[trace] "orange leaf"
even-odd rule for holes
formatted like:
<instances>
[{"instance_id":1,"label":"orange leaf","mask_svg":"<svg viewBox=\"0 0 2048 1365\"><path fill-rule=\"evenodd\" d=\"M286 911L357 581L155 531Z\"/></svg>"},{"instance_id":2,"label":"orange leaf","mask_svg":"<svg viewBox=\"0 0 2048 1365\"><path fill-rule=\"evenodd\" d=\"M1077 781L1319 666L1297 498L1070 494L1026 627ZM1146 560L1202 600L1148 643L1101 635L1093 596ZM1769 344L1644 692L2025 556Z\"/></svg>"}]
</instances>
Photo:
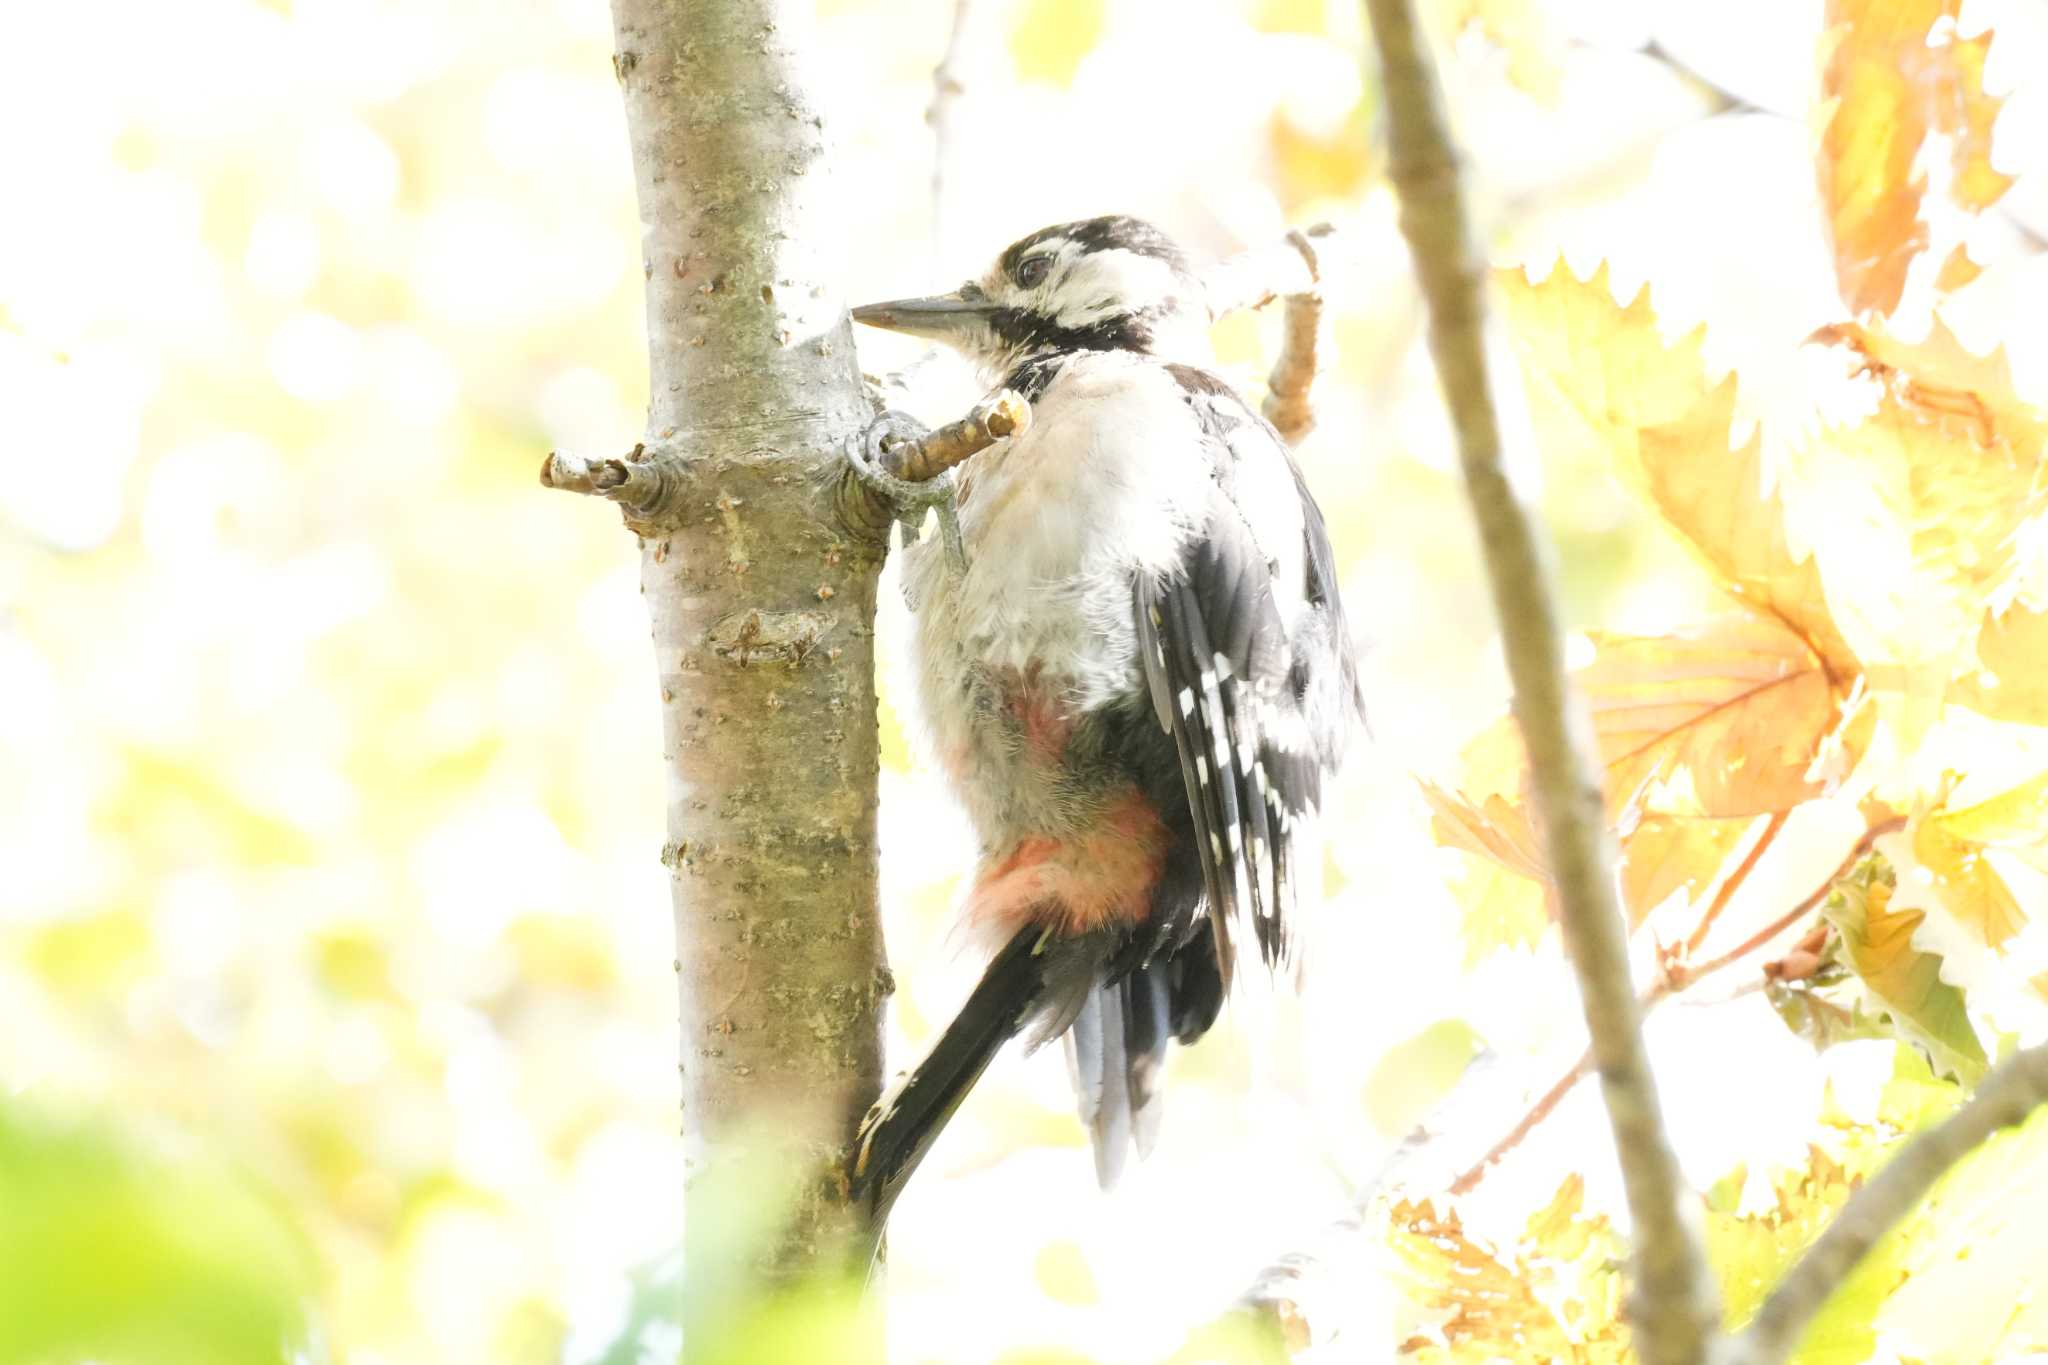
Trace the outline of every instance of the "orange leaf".
<instances>
[{"instance_id":1,"label":"orange leaf","mask_svg":"<svg viewBox=\"0 0 2048 1365\"><path fill-rule=\"evenodd\" d=\"M1882 327L1845 322L1818 329L1808 341L1840 346L1852 357L1858 372L1877 379L1885 397L1877 419L1918 427L1932 427L1945 437L1970 443L1987 453L2003 453L2015 458L2031 471L2048 442L2048 411L2019 393L2012 380L2009 362L2002 347L1980 357L1964 348L1940 317L1936 317L1926 340L1910 344L1894 338Z\"/></svg>"},{"instance_id":2,"label":"orange leaf","mask_svg":"<svg viewBox=\"0 0 2048 1365\"><path fill-rule=\"evenodd\" d=\"M1794 554L1785 530L1781 499L1764 496L1760 437L1738 452L1727 446L1735 395L1731 377L1681 419L1643 432L1640 441L1641 479L1650 501L1720 583L1745 606L1777 621L1809 646L1836 687L1845 691L1861 667L1830 613L1818 566L1812 557Z\"/></svg>"},{"instance_id":3,"label":"orange leaf","mask_svg":"<svg viewBox=\"0 0 2048 1365\"><path fill-rule=\"evenodd\" d=\"M1621 885L1632 928L1639 926L1649 913L1681 889L1692 902L1715 881L1722 865L1754 822L1748 818L1712 819L1666 815L1651 815L1643 817L1622 840Z\"/></svg>"},{"instance_id":4,"label":"orange leaf","mask_svg":"<svg viewBox=\"0 0 2048 1365\"><path fill-rule=\"evenodd\" d=\"M1591 709L1603 761L1610 807L1682 775L1690 781L1691 811L1711 817L1745 817L1787 810L1822 793L1826 783L1808 774L1841 717L1829 675L1798 635L1774 621L1731 615L1681 635L1643 638L1596 636L1597 658L1575 678ZM1670 809L1654 800L1652 809Z\"/></svg>"},{"instance_id":5,"label":"orange leaf","mask_svg":"<svg viewBox=\"0 0 2048 1365\"><path fill-rule=\"evenodd\" d=\"M1438 844L1489 859L1507 870L1537 882L1548 879L1542 855L1524 808L1498 794L1488 794L1477 804L1423 779L1419 784L1434 811L1431 827Z\"/></svg>"},{"instance_id":6,"label":"orange leaf","mask_svg":"<svg viewBox=\"0 0 2048 1365\"><path fill-rule=\"evenodd\" d=\"M1950 192L1957 203L1970 210L1983 210L2001 198L2014 182L2014 177L1996 171L1990 164L1992 130L2004 100L1987 97L1983 86L1983 70L1992 35L1988 30L1972 38L1950 43L1948 65L1954 81L1943 88L1944 101L1936 106L1938 126L1954 138L1952 157L1955 179Z\"/></svg>"},{"instance_id":7,"label":"orange leaf","mask_svg":"<svg viewBox=\"0 0 2048 1365\"><path fill-rule=\"evenodd\" d=\"M1984 94L1982 71L1990 34L1958 41L1950 28L1940 46L1928 45L1938 19L1955 20L1962 0L1827 0L1828 35L1822 77L1824 123L1817 168L1842 296L1854 312L1890 313L1898 305L1912 260L1928 246L1928 229L1922 215L1925 180L1913 170L1930 130L1948 134L1953 141L1954 199L1966 209L1980 210L2001 196L2012 181L1989 166L1990 132L2001 102Z\"/></svg>"},{"instance_id":8,"label":"orange leaf","mask_svg":"<svg viewBox=\"0 0 2048 1365\"><path fill-rule=\"evenodd\" d=\"M1534 946L1552 919L1549 878L1523 803L1490 791L1474 801L1424 780L1418 783L1432 810L1431 831L1438 844L1473 855L1455 889L1464 912L1459 929L1466 945L1468 967L1497 949Z\"/></svg>"},{"instance_id":9,"label":"orange leaf","mask_svg":"<svg viewBox=\"0 0 2048 1365\"><path fill-rule=\"evenodd\" d=\"M1953 248L1941 267L1936 280L1936 289L1945 293L1952 292L1965 287L1981 276L1983 269L1969 254L1966 245L1959 244Z\"/></svg>"}]
</instances>

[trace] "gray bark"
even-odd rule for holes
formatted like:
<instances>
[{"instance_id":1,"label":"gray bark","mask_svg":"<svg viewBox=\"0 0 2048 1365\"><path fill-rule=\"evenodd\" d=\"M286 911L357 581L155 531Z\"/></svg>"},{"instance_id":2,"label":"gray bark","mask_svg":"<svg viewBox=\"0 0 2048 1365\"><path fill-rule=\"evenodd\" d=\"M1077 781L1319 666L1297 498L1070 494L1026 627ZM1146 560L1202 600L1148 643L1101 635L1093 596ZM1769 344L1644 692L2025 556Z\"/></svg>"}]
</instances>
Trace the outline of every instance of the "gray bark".
<instances>
[{"instance_id":1,"label":"gray bark","mask_svg":"<svg viewBox=\"0 0 2048 1365\"><path fill-rule=\"evenodd\" d=\"M877 919L876 844L877 741L872 641L880 544L849 535L834 517L834 479L842 446L869 418L844 307L813 250L832 228L819 211L825 152L820 115L806 102L790 43L810 9L791 0L614 0L617 72L625 102L643 229L652 398L627 525L639 535L662 707L669 839L661 854L672 875L680 1010L684 1128L691 1198L736 1167L800 1190L794 1216L759 1267L779 1277L811 1265L846 1233L828 1172L880 1087L880 1006L889 989ZM731 1255L690 1235L688 1258ZM730 1273L708 1261L685 1272Z\"/></svg>"}]
</instances>

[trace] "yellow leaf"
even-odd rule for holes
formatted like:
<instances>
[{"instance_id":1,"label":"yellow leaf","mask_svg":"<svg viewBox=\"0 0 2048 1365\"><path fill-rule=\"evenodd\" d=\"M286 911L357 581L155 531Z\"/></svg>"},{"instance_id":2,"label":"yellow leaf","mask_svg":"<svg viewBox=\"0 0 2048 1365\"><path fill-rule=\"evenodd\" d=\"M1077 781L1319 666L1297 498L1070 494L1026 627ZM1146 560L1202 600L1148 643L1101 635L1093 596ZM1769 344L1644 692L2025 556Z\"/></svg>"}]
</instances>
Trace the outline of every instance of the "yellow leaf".
<instances>
[{"instance_id":1,"label":"yellow leaf","mask_svg":"<svg viewBox=\"0 0 2048 1365\"><path fill-rule=\"evenodd\" d=\"M1043 1246L1035 1258L1034 1273L1041 1291L1054 1302L1074 1306L1084 1306L1098 1302L1099 1292L1086 1256L1076 1242L1062 1239L1050 1242Z\"/></svg>"},{"instance_id":2,"label":"yellow leaf","mask_svg":"<svg viewBox=\"0 0 2048 1365\"><path fill-rule=\"evenodd\" d=\"M1938 126L1953 137L1952 163L1955 176L1950 195L1965 209L1981 210L1996 202L2013 185L2013 177L1995 170L1991 164L1992 130L2004 100L1986 95L1982 75L1993 33L1988 30L1972 38L1951 40L1945 72L1951 77L1941 87L1942 100L1936 107Z\"/></svg>"},{"instance_id":3,"label":"yellow leaf","mask_svg":"<svg viewBox=\"0 0 2048 1365\"><path fill-rule=\"evenodd\" d=\"M1284 208L1295 212L1319 200L1353 198L1372 177L1376 158L1370 106L1362 100L1335 127L1321 131L1299 126L1284 107L1273 112L1268 125L1268 146L1273 187L1280 197Z\"/></svg>"},{"instance_id":4,"label":"yellow leaf","mask_svg":"<svg viewBox=\"0 0 2048 1365\"><path fill-rule=\"evenodd\" d=\"M1525 753L1512 718L1504 717L1472 740L1463 752L1458 792L1452 792L1424 779L1418 783L1432 809L1431 832L1439 844L1474 856L1455 888L1465 912L1461 924L1469 966L1497 949L1534 946L1552 919L1544 857L1529 818Z\"/></svg>"},{"instance_id":5,"label":"yellow leaf","mask_svg":"<svg viewBox=\"0 0 2048 1365\"><path fill-rule=\"evenodd\" d=\"M397 994L392 975L389 948L376 934L360 926L335 927L315 937L311 946L316 979L326 988L345 999L391 999Z\"/></svg>"},{"instance_id":6,"label":"yellow leaf","mask_svg":"<svg viewBox=\"0 0 2048 1365\"><path fill-rule=\"evenodd\" d=\"M1253 28L1266 33L1297 33L1323 36L1328 30L1328 0L1259 0L1252 17Z\"/></svg>"},{"instance_id":7,"label":"yellow leaf","mask_svg":"<svg viewBox=\"0 0 2048 1365\"><path fill-rule=\"evenodd\" d=\"M1397 1139L1409 1134L1450 1091L1485 1044L1483 1039L1462 1019L1442 1019L1386 1051L1368 1078L1362 1092L1363 1106L1378 1132Z\"/></svg>"},{"instance_id":8,"label":"yellow leaf","mask_svg":"<svg viewBox=\"0 0 2048 1365\"><path fill-rule=\"evenodd\" d=\"M2048 613L2015 607L2001 616L1987 612L1976 638L1976 655L1984 674L1960 680L1949 692L1952 699L1992 718L2034 725L2048 725Z\"/></svg>"},{"instance_id":9,"label":"yellow leaf","mask_svg":"<svg viewBox=\"0 0 2048 1365\"><path fill-rule=\"evenodd\" d=\"M1083 59L1098 44L1105 26L1105 0L1026 0L1011 35L1010 48L1019 80L1046 83L1064 88L1070 85Z\"/></svg>"},{"instance_id":10,"label":"yellow leaf","mask_svg":"<svg viewBox=\"0 0 2048 1365\"><path fill-rule=\"evenodd\" d=\"M131 988L145 974L152 945L151 925L146 917L132 907L63 918L35 927L21 944L19 958L44 988L76 997L99 995L115 996Z\"/></svg>"},{"instance_id":11,"label":"yellow leaf","mask_svg":"<svg viewBox=\"0 0 2048 1365\"><path fill-rule=\"evenodd\" d=\"M514 919L504 936L518 963L518 980L529 986L541 985L563 992L603 997L617 988L618 971L612 947L599 923L590 916L529 914Z\"/></svg>"},{"instance_id":12,"label":"yellow leaf","mask_svg":"<svg viewBox=\"0 0 2048 1365\"><path fill-rule=\"evenodd\" d=\"M1572 1174L1549 1203L1530 1216L1525 1233L1514 1246L1497 1249L1467 1233L1455 1212L1438 1212L1431 1202L1397 1202L1391 1210L1387 1242L1407 1272L1404 1288L1436 1321L1441 1343L1414 1337L1398 1353L1431 1362L1478 1360L1572 1361L1581 1365L1618 1365L1629 1358L1627 1330L1620 1320L1620 1274L1624 1250L1608 1219L1582 1213L1583 1180Z\"/></svg>"},{"instance_id":13,"label":"yellow leaf","mask_svg":"<svg viewBox=\"0 0 2048 1365\"><path fill-rule=\"evenodd\" d=\"M1474 31L1505 55L1509 80L1517 87L1541 102L1554 105L1560 92L1566 41L1535 0L1451 0L1426 7L1439 47L1449 51Z\"/></svg>"},{"instance_id":14,"label":"yellow leaf","mask_svg":"<svg viewBox=\"0 0 2048 1365\"><path fill-rule=\"evenodd\" d=\"M1821 131L1817 171L1843 299L1853 311L1888 313L1898 305L1912 260L1928 245L1928 228L1921 215L1926 180L1913 169L1931 129L1953 139L1954 197L1966 209L1982 209L2003 194L2011 180L1989 167L1990 132L2000 104L1983 93L1982 71L1989 33L1970 39L1928 45L1937 20L1956 18L1962 0L1828 0L1828 43L1822 72Z\"/></svg>"},{"instance_id":15,"label":"yellow leaf","mask_svg":"<svg viewBox=\"0 0 2048 1365\"><path fill-rule=\"evenodd\" d=\"M1880 606L1874 638L1887 658L1936 698L1954 673L1974 673L1969 656L1973 640L1980 654L1998 645L1997 631L1983 624L1987 602L2004 595L2023 562L2020 549L2030 522L2048 508L2048 488L2043 488L2043 453L2048 450L2048 415L2016 392L2004 355L1974 356L1937 320L1925 342L1903 344L1878 329L1845 324L1822 329L1814 338L1834 345L1859 374L1875 378L1881 389L1875 413L1859 424L1829 429L1824 438L1828 452L1841 459L1845 476L1871 491L1884 509L1894 549L1874 569L1861 601ZM2039 665L2016 671L2021 701L1990 695L1979 681L1950 688L1952 699L2003 715L2020 706Z\"/></svg>"},{"instance_id":16,"label":"yellow leaf","mask_svg":"<svg viewBox=\"0 0 2048 1365\"><path fill-rule=\"evenodd\" d=\"M1579 280L1560 264L1539 284L1515 270L1497 276L1545 445L1593 444L1608 454L1620 479L1655 510L1717 581L1750 610L1779 619L1813 649L1839 692L1845 692L1861 668L1828 610L1819 571L1811 557L1795 555L1786 534L1780 499L1765 496L1759 441L1735 452L1728 443L1736 395L1732 377L1710 388L1701 354L1703 330L1666 344L1645 288L1624 306L1614 302L1605 265L1588 280Z\"/></svg>"},{"instance_id":17,"label":"yellow leaf","mask_svg":"<svg viewBox=\"0 0 2048 1365\"><path fill-rule=\"evenodd\" d=\"M1989 847L2033 848L2048 840L2048 772L1973 806L1930 813L1918 821L1912 836L1913 856L1932 876L1943 905L1991 947L2000 948L2024 928L2028 918L2011 889L1985 855Z\"/></svg>"},{"instance_id":18,"label":"yellow leaf","mask_svg":"<svg viewBox=\"0 0 2048 1365\"><path fill-rule=\"evenodd\" d=\"M1866 1175L1874 1155L1865 1141L1843 1155L1853 1164L1846 1166L1817 1145L1810 1145L1805 1166L1774 1173L1774 1206L1754 1214L1737 1213L1728 1198L1710 1203L1705 1212L1706 1252L1721 1289L1725 1326L1732 1331L1750 1320L1783 1274L1820 1233ZM1844 1365L1869 1359L1876 1342L1872 1321L1887 1292L1898 1280L1898 1239L1893 1238L1867 1258L1830 1298L1792 1357L1794 1365Z\"/></svg>"},{"instance_id":19,"label":"yellow leaf","mask_svg":"<svg viewBox=\"0 0 2048 1365\"><path fill-rule=\"evenodd\" d=\"M2016 847L2039 845L2048 835L2048 772L1973 805L1932 817L1928 823L1938 824L1951 835L1977 844Z\"/></svg>"},{"instance_id":20,"label":"yellow leaf","mask_svg":"<svg viewBox=\"0 0 2048 1365\"><path fill-rule=\"evenodd\" d=\"M1548 880L1538 881L1509 871L1488 859L1471 861L1455 889L1465 911L1459 927L1465 946L1465 965L1470 968L1495 950L1535 947L1555 918Z\"/></svg>"},{"instance_id":21,"label":"yellow leaf","mask_svg":"<svg viewBox=\"0 0 2048 1365\"><path fill-rule=\"evenodd\" d=\"M1797 635L1768 619L1729 615L1680 635L1644 638L1594 635L1595 659L1574 677L1589 707L1604 769L1602 783L1622 854L1622 884L1633 927L1679 886L1690 892L1711 882L1752 817L1784 811L1825 792L1833 782L1822 759L1837 748L1851 758L1868 742L1867 711L1847 728L1827 674ZM1511 715L1484 730L1465 750L1457 792L1423 781L1435 841L1476 858L1459 885L1468 950L1475 958L1497 947L1535 942L1552 916L1545 856L1531 817L1526 755Z\"/></svg>"},{"instance_id":22,"label":"yellow leaf","mask_svg":"<svg viewBox=\"0 0 2048 1365\"><path fill-rule=\"evenodd\" d=\"M1634 467L1637 436L1642 429L1676 421L1692 410L1706 391L1701 329L1667 346L1660 332L1647 288L1639 290L1625 306L1614 300L1608 267L1603 263L1590 279L1580 280L1559 260L1541 281L1533 281L1520 269L1497 271L1495 279L1546 448L1592 445L1611 454L1620 468Z\"/></svg>"},{"instance_id":23,"label":"yellow leaf","mask_svg":"<svg viewBox=\"0 0 2048 1365\"><path fill-rule=\"evenodd\" d=\"M2023 1123L1993 1136L1953 1167L1889 1241L1906 1242L1879 1320L1899 1357L1940 1365L2039 1361L2048 1349L2048 1299L2039 1292L2041 1267L2048 1259L2048 1118L2038 1109Z\"/></svg>"}]
</instances>

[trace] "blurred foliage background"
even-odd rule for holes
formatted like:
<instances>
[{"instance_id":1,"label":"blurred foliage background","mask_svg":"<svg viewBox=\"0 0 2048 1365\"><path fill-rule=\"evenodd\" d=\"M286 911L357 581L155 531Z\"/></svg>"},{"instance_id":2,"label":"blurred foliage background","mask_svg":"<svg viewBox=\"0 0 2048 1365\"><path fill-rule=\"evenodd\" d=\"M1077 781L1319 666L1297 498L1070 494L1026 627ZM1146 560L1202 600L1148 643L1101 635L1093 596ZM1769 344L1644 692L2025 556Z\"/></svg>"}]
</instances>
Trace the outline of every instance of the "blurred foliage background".
<instances>
[{"instance_id":1,"label":"blurred foliage background","mask_svg":"<svg viewBox=\"0 0 2048 1365\"><path fill-rule=\"evenodd\" d=\"M682 1214L669 919L662 871L657 720L632 546L605 510L540 493L533 474L549 447L611 452L635 439L646 388L636 213L602 0L122 0L0 12L0 452L0 1277L0 1362L307 1358L373 1365L657 1358L660 1330L617 1344L662 1279ZM1380 154L1360 13L1351 0L980 0L964 36L942 241L934 236L926 106L953 0L817 0L815 93L838 146L835 272L850 300L950 286L1023 230L1100 211L1141 212L1214 255L1334 216L1358 247L1334 283L1319 428L1302 457L1331 521L1362 642L1375 740L1338 800L1305 998L1243 1005L1216 1038L1180 1056L1162 1149L1111 1197L1095 1192L1057 1051L1000 1061L902 1203L892 1232L891 1353L907 1361L1165 1358L1279 1254L1308 1242L1478 1053L1504 1079L1461 1123L1490 1141L1578 1050L1575 1006L1552 931L1467 915L1412 775L1447 772L1505 694ZM1616 0L1435 0L1426 6L1495 259L1604 277L1623 300L1649 280L1667 339L1707 322L1706 363L1742 375L1739 416L1779 442L1802 421L1798 342L1843 316L1812 165L1820 0L1634 4ZM1666 1010L1652 1032L1687 1171L1729 1217L1718 1245L1782 1261L1796 1221L1841 1193L1865 1122L1927 1090L1884 1040L1813 1054L1755 994L1712 1010ZM2048 17L2020 0L1962 18L1999 26L1983 82L2004 93L1991 160L2017 180L1967 231L1981 279L1949 314L1964 339L2001 339L2023 392L2048 389L2048 91ZM970 844L907 732L901 599L885 591L884 902L899 994L891 1045L907 1060L969 985L943 926ZM1523 470L1553 520L1573 624L1643 630L1697 613L1713 590L1590 453L1564 446ZM1510 1249L1537 1208L1570 1227L1619 1206L1611 1174L1586 1171L1583 1218L1552 1195L1606 1138L1582 1091L1463 1210ZM1370 1358L1445 1315L1369 1266L1347 1283ZM1730 916L1769 919L1833 863L1829 851L1764 862ZM1278 317L1236 316L1216 328L1218 368L1255 391L1277 348ZM911 381L923 416L952 416L970 381L933 362ZM1741 1166L1780 1172L1778 1223L1740 1219ZM890 337L861 339L871 371L918 360ZM1418 1212L1406 1265L1452 1244Z\"/></svg>"}]
</instances>

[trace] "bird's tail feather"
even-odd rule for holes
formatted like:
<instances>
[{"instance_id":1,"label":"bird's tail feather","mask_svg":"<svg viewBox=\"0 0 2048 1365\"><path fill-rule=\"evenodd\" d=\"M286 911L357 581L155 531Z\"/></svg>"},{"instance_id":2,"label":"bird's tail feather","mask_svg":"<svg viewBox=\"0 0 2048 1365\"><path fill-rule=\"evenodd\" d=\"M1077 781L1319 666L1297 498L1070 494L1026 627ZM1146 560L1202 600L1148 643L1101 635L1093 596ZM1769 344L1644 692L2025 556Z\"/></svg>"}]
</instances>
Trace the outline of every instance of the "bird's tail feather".
<instances>
[{"instance_id":1,"label":"bird's tail feather","mask_svg":"<svg viewBox=\"0 0 2048 1365\"><path fill-rule=\"evenodd\" d=\"M924 1060L871 1111L856 1139L850 1181L853 1198L868 1205L872 1227L879 1231L901 1190L967 1094L997 1054L1043 1004L1047 989L1046 931L1036 926L1022 929L991 961L977 986Z\"/></svg>"},{"instance_id":2,"label":"bird's tail feather","mask_svg":"<svg viewBox=\"0 0 2048 1365\"><path fill-rule=\"evenodd\" d=\"M1135 1144L1141 1158L1151 1153L1164 1109L1159 1100L1159 1081L1169 1036L1169 986L1165 960L1138 967L1119 980L1091 990L1067 1034L1067 1050L1082 1120L1090 1132L1099 1183L1107 1189L1119 1178L1130 1147Z\"/></svg>"}]
</instances>

